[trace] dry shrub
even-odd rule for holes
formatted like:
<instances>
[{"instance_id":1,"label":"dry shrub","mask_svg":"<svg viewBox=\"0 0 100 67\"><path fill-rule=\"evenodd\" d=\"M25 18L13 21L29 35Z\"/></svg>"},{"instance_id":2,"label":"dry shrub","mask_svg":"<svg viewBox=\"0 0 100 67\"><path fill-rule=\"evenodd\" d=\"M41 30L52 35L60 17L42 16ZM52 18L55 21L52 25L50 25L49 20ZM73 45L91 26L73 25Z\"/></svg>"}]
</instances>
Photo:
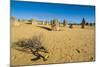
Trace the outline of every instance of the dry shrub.
<instances>
[{"instance_id":1,"label":"dry shrub","mask_svg":"<svg viewBox=\"0 0 100 67\"><path fill-rule=\"evenodd\" d=\"M19 41L14 44L18 46L16 47L22 48L19 50L25 51L31 53L35 56L37 57L30 60L33 60L31 61L37 60L41 58L45 61L47 60L48 56L48 50L43 46L42 39L42 35L36 35L34 36L30 39L24 39ZM45 56L45 54L46 54L46 55Z\"/></svg>"},{"instance_id":2,"label":"dry shrub","mask_svg":"<svg viewBox=\"0 0 100 67\"><path fill-rule=\"evenodd\" d=\"M73 28L73 25L71 24L70 23L69 28Z\"/></svg>"}]
</instances>

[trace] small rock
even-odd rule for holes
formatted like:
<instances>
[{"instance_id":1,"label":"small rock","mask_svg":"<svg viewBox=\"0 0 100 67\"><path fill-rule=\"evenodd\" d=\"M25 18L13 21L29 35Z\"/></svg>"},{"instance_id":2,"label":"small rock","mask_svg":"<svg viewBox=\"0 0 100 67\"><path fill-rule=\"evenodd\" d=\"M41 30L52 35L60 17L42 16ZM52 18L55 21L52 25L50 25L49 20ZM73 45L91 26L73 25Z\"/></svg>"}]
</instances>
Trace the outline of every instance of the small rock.
<instances>
[{"instance_id":1,"label":"small rock","mask_svg":"<svg viewBox=\"0 0 100 67\"><path fill-rule=\"evenodd\" d=\"M80 50L78 49L75 50L79 53L80 53Z\"/></svg>"},{"instance_id":2,"label":"small rock","mask_svg":"<svg viewBox=\"0 0 100 67\"><path fill-rule=\"evenodd\" d=\"M93 61L93 57L92 56L88 59L91 61Z\"/></svg>"}]
</instances>

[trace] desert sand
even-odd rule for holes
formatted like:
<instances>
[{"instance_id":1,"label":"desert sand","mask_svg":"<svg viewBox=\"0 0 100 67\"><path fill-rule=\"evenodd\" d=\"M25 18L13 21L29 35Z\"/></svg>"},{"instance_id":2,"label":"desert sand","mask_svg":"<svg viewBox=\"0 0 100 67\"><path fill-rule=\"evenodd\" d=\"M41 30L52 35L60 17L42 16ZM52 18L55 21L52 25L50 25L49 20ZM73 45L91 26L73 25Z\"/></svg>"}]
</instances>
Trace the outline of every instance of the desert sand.
<instances>
[{"instance_id":1,"label":"desert sand","mask_svg":"<svg viewBox=\"0 0 100 67\"><path fill-rule=\"evenodd\" d=\"M71 29L67 27L60 27L61 31L53 31L42 28L42 27L46 27L49 28L51 27L47 25L43 25L37 26L35 25L22 23L18 26L11 26L11 65L26 65L43 64L60 63L78 62L87 61L94 61L95 59L95 27L90 27L88 26L84 28L86 29L80 29L82 28L78 25L77 27L77 25L75 26ZM42 35L43 37L42 36L43 41L41 42L43 42L43 46L44 46L48 49L49 53L49 57L47 61L43 61L42 59L35 61L34 61L29 60L33 58L33 55L30 53L24 52L17 50L12 47L14 45L13 43L19 40L24 39L31 38L33 38L31 37L35 35Z\"/></svg>"}]
</instances>

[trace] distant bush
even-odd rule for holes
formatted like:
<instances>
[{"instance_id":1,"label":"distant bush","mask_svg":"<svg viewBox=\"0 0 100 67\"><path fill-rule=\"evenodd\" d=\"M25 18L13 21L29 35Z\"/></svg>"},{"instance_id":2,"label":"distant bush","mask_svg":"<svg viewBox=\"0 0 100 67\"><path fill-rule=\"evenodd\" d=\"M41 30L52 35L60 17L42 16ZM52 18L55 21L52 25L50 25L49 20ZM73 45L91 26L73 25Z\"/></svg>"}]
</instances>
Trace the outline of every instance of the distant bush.
<instances>
[{"instance_id":1,"label":"distant bush","mask_svg":"<svg viewBox=\"0 0 100 67\"><path fill-rule=\"evenodd\" d=\"M81 28L85 28L85 22L86 24L85 18L83 18L81 24Z\"/></svg>"},{"instance_id":2,"label":"distant bush","mask_svg":"<svg viewBox=\"0 0 100 67\"><path fill-rule=\"evenodd\" d=\"M90 26L93 26L93 23L90 23Z\"/></svg>"},{"instance_id":3,"label":"distant bush","mask_svg":"<svg viewBox=\"0 0 100 67\"><path fill-rule=\"evenodd\" d=\"M87 22L84 24L88 26L90 24Z\"/></svg>"},{"instance_id":4,"label":"distant bush","mask_svg":"<svg viewBox=\"0 0 100 67\"><path fill-rule=\"evenodd\" d=\"M64 28L67 24L67 22L64 18L63 23Z\"/></svg>"},{"instance_id":5,"label":"distant bush","mask_svg":"<svg viewBox=\"0 0 100 67\"><path fill-rule=\"evenodd\" d=\"M71 24L70 23L69 28L73 28L73 25Z\"/></svg>"}]
</instances>

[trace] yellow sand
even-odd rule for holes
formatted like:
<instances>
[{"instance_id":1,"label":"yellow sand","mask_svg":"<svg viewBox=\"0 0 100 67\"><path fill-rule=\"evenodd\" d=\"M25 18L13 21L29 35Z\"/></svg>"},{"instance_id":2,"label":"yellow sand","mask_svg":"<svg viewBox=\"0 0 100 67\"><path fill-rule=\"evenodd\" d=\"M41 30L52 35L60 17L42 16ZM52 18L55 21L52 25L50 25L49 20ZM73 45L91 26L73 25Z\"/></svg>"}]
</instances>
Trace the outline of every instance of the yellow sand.
<instances>
[{"instance_id":1,"label":"yellow sand","mask_svg":"<svg viewBox=\"0 0 100 67\"><path fill-rule=\"evenodd\" d=\"M21 25L17 27L12 26L11 29L11 46L13 45L12 43L17 41L21 39L30 38L35 35L42 35L43 37L42 36L43 41L43 45L47 48L50 53L49 52L49 57L47 61L43 61L42 59L36 61L32 61L30 60L34 57L33 56L32 54L20 51L17 50L11 47L11 65L26 65L41 64L56 63L71 62L88 61L94 61L95 59L95 28L93 27L89 27L89 26L84 29L81 29L80 26L73 26L75 27L71 29L69 28L60 27L61 31L50 31L34 25L28 24L21 24ZM49 27L50 29L50 26L46 26Z\"/></svg>"}]
</instances>

